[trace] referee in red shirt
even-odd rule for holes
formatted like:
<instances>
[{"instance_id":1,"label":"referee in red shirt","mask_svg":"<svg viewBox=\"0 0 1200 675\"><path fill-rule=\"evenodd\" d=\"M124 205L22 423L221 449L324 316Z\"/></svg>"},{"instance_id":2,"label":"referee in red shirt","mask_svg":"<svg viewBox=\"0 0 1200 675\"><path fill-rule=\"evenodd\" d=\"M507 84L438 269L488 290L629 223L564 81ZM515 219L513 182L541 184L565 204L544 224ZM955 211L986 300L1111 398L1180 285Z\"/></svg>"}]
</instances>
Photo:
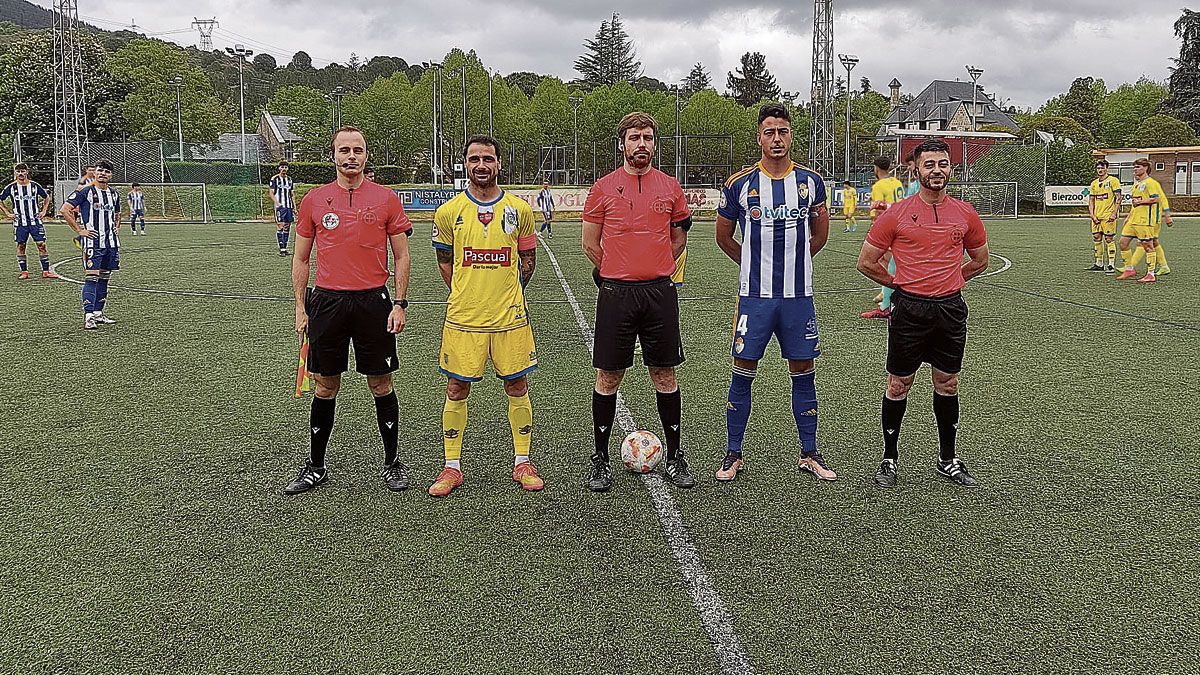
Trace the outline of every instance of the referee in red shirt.
<instances>
[{"instance_id":1,"label":"referee in red shirt","mask_svg":"<svg viewBox=\"0 0 1200 675\"><path fill-rule=\"evenodd\" d=\"M353 343L356 370L366 376L374 401L385 456L382 477L389 490L398 491L409 487L409 469L397 459L398 405L391 374L398 366L395 336L405 327L410 262L407 238L413 229L397 195L391 189L366 180L362 172L369 158L365 137L357 128L343 127L334 133L331 145L337 180L309 191L301 201L292 267L296 332L308 334L310 345L308 365L315 387L310 416L310 454L299 474L284 490L287 495L309 491L330 478L324 459L334 422L335 399L348 364L348 350ZM389 297L387 249L390 242L395 273L394 300ZM315 242L318 254L315 287L309 294L310 256Z\"/></svg>"},{"instance_id":2,"label":"referee in red shirt","mask_svg":"<svg viewBox=\"0 0 1200 675\"><path fill-rule=\"evenodd\" d=\"M968 308L960 292L966 281L982 273L988 265L989 251L984 226L972 204L949 197L945 191L952 172L949 146L938 138L922 142L913 152L920 189L919 193L889 207L872 225L860 253L856 268L878 284L895 289L889 323L887 360L888 382L882 404L883 460L874 478L878 485L891 488L896 483L899 435L909 391L923 361L931 365L934 390L934 413L938 428L940 452L936 472L959 485L972 488L977 483L956 453L955 445L960 413L958 385L966 341ZM895 275L889 274L883 255L891 249L896 267ZM964 263L964 249L970 258Z\"/></svg>"},{"instance_id":3,"label":"referee in red shirt","mask_svg":"<svg viewBox=\"0 0 1200 675\"><path fill-rule=\"evenodd\" d=\"M595 447L587 486L593 491L604 492L613 485L608 450L617 401L617 393L626 370L633 365L635 341L641 341L643 359L655 387L657 406L667 447L666 479L682 489L696 485L680 447L681 399L674 369L684 361L680 329L677 291L671 279L677 258L684 248L692 217L678 181L651 166L655 150L657 124L650 115L636 111L625 116L618 126L618 145L624 156L623 165L594 184L585 202L581 244L595 268L598 290L593 366L598 370L592 400Z\"/></svg>"}]
</instances>

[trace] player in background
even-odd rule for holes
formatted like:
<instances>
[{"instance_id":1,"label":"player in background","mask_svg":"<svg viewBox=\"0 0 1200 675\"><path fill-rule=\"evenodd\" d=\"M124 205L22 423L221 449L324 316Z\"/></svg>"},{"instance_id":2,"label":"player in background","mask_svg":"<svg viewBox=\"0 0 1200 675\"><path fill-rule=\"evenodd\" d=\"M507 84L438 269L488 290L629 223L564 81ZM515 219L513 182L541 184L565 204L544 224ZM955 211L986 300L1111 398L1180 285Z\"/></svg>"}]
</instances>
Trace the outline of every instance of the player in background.
<instances>
[{"instance_id":1,"label":"player in background","mask_svg":"<svg viewBox=\"0 0 1200 675\"><path fill-rule=\"evenodd\" d=\"M1116 232L1116 223L1122 201L1122 189L1119 179L1108 174L1109 163L1102 159L1097 161L1095 166L1097 178L1090 183L1088 203L1094 254L1094 264L1085 271L1098 271L1113 275L1117 264L1115 236ZM1107 262L1105 255L1107 246Z\"/></svg>"},{"instance_id":2,"label":"player in background","mask_svg":"<svg viewBox=\"0 0 1200 675\"><path fill-rule=\"evenodd\" d=\"M85 167L83 175L77 180L77 188L83 188L94 184L96 177L96 166L90 164Z\"/></svg>"},{"instance_id":3,"label":"player in background","mask_svg":"<svg viewBox=\"0 0 1200 675\"><path fill-rule=\"evenodd\" d=\"M119 241L118 234L121 223L121 198L118 192L109 186L114 166L107 160L100 160L94 168L95 178L93 183L72 193L63 205L61 211L68 224L81 238L86 279L82 288L82 299L85 329L89 330L116 322L103 313L107 298L109 282L113 273L119 269Z\"/></svg>"},{"instance_id":4,"label":"player in background","mask_svg":"<svg viewBox=\"0 0 1200 675\"><path fill-rule=\"evenodd\" d=\"M1155 273L1156 278L1170 273L1170 269L1167 263L1161 236L1161 224L1165 224L1169 227L1173 227L1173 217L1171 213L1169 200L1165 192L1161 197L1161 223L1153 229L1156 240L1156 247L1158 267ZM1135 268L1145 257L1145 249L1139 246L1133 252L1132 263Z\"/></svg>"},{"instance_id":5,"label":"player in background","mask_svg":"<svg viewBox=\"0 0 1200 675\"><path fill-rule=\"evenodd\" d=\"M857 220L856 216L857 202L857 191L850 179L843 182L842 196L843 202L842 212L846 222L844 232L853 232L857 230Z\"/></svg>"},{"instance_id":6,"label":"player in background","mask_svg":"<svg viewBox=\"0 0 1200 675\"><path fill-rule=\"evenodd\" d=\"M14 167L15 180L0 191L0 213L6 218L11 218L13 223L19 272L18 279L29 279L26 245L29 239L33 239L38 250L43 278L59 278L50 269L45 230L43 223L50 205L50 196L43 186L30 180L30 170L26 164L20 163ZM11 202L12 211L4 204L6 200Z\"/></svg>"},{"instance_id":7,"label":"player in background","mask_svg":"<svg viewBox=\"0 0 1200 675\"><path fill-rule=\"evenodd\" d=\"M376 170L372 167L368 167L364 172L364 176L366 180L375 183L376 181Z\"/></svg>"},{"instance_id":8,"label":"player in background","mask_svg":"<svg viewBox=\"0 0 1200 675\"><path fill-rule=\"evenodd\" d=\"M1157 237L1161 225L1163 189L1156 179L1149 176L1150 162L1144 158L1137 158L1133 164L1135 182L1131 194L1131 210L1122 229L1120 246L1125 263L1125 267L1122 273L1116 277L1119 281L1136 277L1133 257L1129 247L1133 238L1138 239L1140 247L1144 248L1147 267L1146 275L1137 281L1144 283L1156 282L1155 269L1157 262Z\"/></svg>"},{"instance_id":9,"label":"player in background","mask_svg":"<svg viewBox=\"0 0 1200 675\"><path fill-rule=\"evenodd\" d=\"M286 256L291 225L294 221L294 181L288 176L289 164L285 161L281 161L278 166L278 173L269 180L269 189L274 206L277 229L277 238L280 256Z\"/></svg>"},{"instance_id":10,"label":"player in background","mask_svg":"<svg viewBox=\"0 0 1200 675\"><path fill-rule=\"evenodd\" d=\"M740 267L739 286L731 348L733 363L726 410L727 451L715 478L721 481L733 481L743 466L743 441L751 410L753 380L773 334L790 371L792 412L797 426L800 447L799 466L821 480L834 481L838 475L828 466L817 446L817 394L815 384L815 360L820 354L812 281L813 258L828 241L829 221L825 183L818 174L793 162L790 155L793 139L789 113L782 105L770 103L760 108L757 139L762 152L760 162L729 177L721 194L716 225L716 244ZM735 225L743 232L740 244L734 237Z\"/></svg>"},{"instance_id":11,"label":"player in background","mask_svg":"<svg viewBox=\"0 0 1200 675\"><path fill-rule=\"evenodd\" d=\"M617 128L618 147L623 157L622 165L593 184L585 203L581 239L584 252L595 268L592 274L598 285L593 361L596 376L592 399L594 445L587 485L592 492L608 491L613 484L608 452L620 384L634 361L635 343L641 342L644 362L653 385L666 447L665 478L676 487L689 488L696 485L681 447L682 400L675 369L685 361L679 323L678 292L670 277L676 270L675 260L685 248L692 217L679 181L653 167L657 127L654 117L642 112L624 115Z\"/></svg>"},{"instance_id":12,"label":"player in background","mask_svg":"<svg viewBox=\"0 0 1200 675\"><path fill-rule=\"evenodd\" d=\"M874 171L876 178L871 190L871 207L870 216L874 222L892 205L904 199L906 188L900 180L891 175L892 163L888 157L878 157L874 163ZM883 286L877 300L878 306L860 314L860 318L877 319L887 319L890 315L892 304L892 288ZM890 253L885 253L889 274L895 274L895 265ZM911 163L911 154L905 157Z\"/></svg>"},{"instance_id":13,"label":"player in background","mask_svg":"<svg viewBox=\"0 0 1200 675\"><path fill-rule=\"evenodd\" d=\"M145 236L144 199L144 195L138 183L132 183L131 188L127 196L129 202L130 222L130 230L135 237L138 233L137 225L139 220L141 224L141 234Z\"/></svg>"},{"instance_id":14,"label":"player in background","mask_svg":"<svg viewBox=\"0 0 1200 675\"><path fill-rule=\"evenodd\" d=\"M971 487L977 484L956 452L956 436L960 420L958 385L966 345L968 308L960 292L965 282L983 272L988 264L988 247L985 227L971 203L949 197L945 192L952 173L949 145L937 138L924 141L914 151L921 188L919 194L887 209L873 224L862 247L856 268L864 275L882 285L895 288L895 307L888 324L887 381L881 409L881 428L884 444L883 459L875 476L876 485L890 488L896 485L899 435L910 389L923 362L932 365L933 409L939 436L939 457L934 470L959 486ZM896 273L890 273L883 261L886 251L892 250Z\"/></svg>"},{"instance_id":15,"label":"player in background","mask_svg":"<svg viewBox=\"0 0 1200 675\"><path fill-rule=\"evenodd\" d=\"M548 181L543 181L542 188L537 195L536 202L543 217L543 220L538 233L546 232L548 238L553 238L552 223L554 212L554 198L549 185Z\"/></svg>"},{"instance_id":16,"label":"player in background","mask_svg":"<svg viewBox=\"0 0 1200 675\"><path fill-rule=\"evenodd\" d=\"M442 277L450 290L442 336L439 371L448 378L443 414L444 468L428 491L431 496L442 498L464 483L460 456L467 423L467 402L473 383L482 380L489 359L508 396L508 418L514 446L514 467L511 478L527 491L539 491L545 486L529 457L532 439L533 415L527 376L537 368L536 351L523 290L534 273L537 244L532 207L524 200L499 188L497 181L501 166L498 144L491 136L477 135L469 138L462 154L469 181L466 190L438 208L434 215L433 243Z\"/></svg>"},{"instance_id":17,"label":"player in background","mask_svg":"<svg viewBox=\"0 0 1200 675\"><path fill-rule=\"evenodd\" d=\"M910 197L919 193L920 189L920 183L915 162L913 151L909 151L904 157L904 161L907 171L907 182L904 194L904 198Z\"/></svg>"}]
</instances>

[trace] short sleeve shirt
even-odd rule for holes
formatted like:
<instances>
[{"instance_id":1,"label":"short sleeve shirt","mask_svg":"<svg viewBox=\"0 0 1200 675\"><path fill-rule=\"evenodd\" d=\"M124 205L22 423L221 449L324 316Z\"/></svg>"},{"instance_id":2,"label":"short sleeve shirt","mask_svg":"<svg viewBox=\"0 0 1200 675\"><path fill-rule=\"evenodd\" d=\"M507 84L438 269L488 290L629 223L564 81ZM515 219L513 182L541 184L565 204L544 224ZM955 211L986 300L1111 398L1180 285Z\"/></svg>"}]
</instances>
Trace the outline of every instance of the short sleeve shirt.
<instances>
[{"instance_id":1,"label":"short sleeve shirt","mask_svg":"<svg viewBox=\"0 0 1200 675\"><path fill-rule=\"evenodd\" d=\"M301 201L299 218L296 225L298 235L315 239L317 254L316 286L332 290L366 290L385 286L390 278L387 262L388 237L398 234L411 234L412 225L395 192L384 186L366 181L358 188L349 191L335 182L310 190Z\"/></svg>"},{"instance_id":2,"label":"short sleeve shirt","mask_svg":"<svg viewBox=\"0 0 1200 675\"><path fill-rule=\"evenodd\" d=\"M986 230L974 207L967 202L948 197L939 205L926 204L918 195L895 204L877 218L871 227L866 239L867 243L884 250L891 249L896 265L895 282L902 290L921 296L936 297L954 294L965 285L961 270L965 251L977 249L987 243Z\"/></svg>"},{"instance_id":3,"label":"short sleeve shirt","mask_svg":"<svg viewBox=\"0 0 1200 675\"><path fill-rule=\"evenodd\" d=\"M621 167L597 181L590 191L584 206L583 221L600 226L600 243L603 253L600 275L606 278L629 281L644 281L673 276L675 263L671 242L671 227L687 220L691 215L682 188L675 179L654 168L642 176L631 174Z\"/></svg>"}]
</instances>

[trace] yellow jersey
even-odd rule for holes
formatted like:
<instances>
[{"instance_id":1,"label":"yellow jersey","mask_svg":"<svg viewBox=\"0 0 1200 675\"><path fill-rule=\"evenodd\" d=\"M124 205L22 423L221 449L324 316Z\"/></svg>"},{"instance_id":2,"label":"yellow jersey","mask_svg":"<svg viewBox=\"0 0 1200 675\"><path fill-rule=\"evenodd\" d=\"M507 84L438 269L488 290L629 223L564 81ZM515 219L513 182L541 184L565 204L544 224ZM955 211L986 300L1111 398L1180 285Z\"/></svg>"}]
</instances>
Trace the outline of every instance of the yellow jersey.
<instances>
[{"instance_id":1,"label":"yellow jersey","mask_svg":"<svg viewBox=\"0 0 1200 675\"><path fill-rule=\"evenodd\" d=\"M843 210L847 212L851 212L855 210L857 206L857 190L854 188L842 188Z\"/></svg>"},{"instance_id":2,"label":"yellow jersey","mask_svg":"<svg viewBox=\"0 0 1200 675\"><path fill-rule=\"evenodd\" d=\"M520 272L519 251L536 249L533 210L525 200L504 191L495 202L481 203L465 190L436 210L432 232L434 248L452 253L454 266L445 320L447 326L467 332L502 332L529 325Z\"/></svg>"},{"instance_id":3,"label":"yellow jersey","mask_svg":"<svg viewBox=\"0 0 1200 675\"><path fill-rule=\"evenodd\" d=\"M872 206L877 203L882 202L889 204L893 204L904 199L905 189L903 183L898 179L893 176L876 181L872 187L871 194L871 198Z\"/></svg>"},{"instance_id":4,"label":"yellow jersey","mask_svg":"<svg viewBox=\"0 0 1200 675\"><path fill-rule=\"evenodd\" d=\"M1148 177L1142 181L1136 182L1130 194L1134 198L1140 197L1145 198L1159 198L1158 203L1132 207L1128 223L1132 225L1154 226L1161 222L1165 199L1162 187L1155 179Z\"/></svg>"},{"instance_id":5,"label":"yellow jersey","mask_svg":"<svg viewBox=\"0 0 1200 675\"><path fill-rule=\"evenodd\" d=\"M1099 179L1093 180L1089 188L1089 196L1094 199L1094 216L1099 219L1106 220L1115 217L1119 211L1121 201L1120 197L1121 187L1119 179L1110 175L1102 181Z\"/></svg>"}]
</instances>

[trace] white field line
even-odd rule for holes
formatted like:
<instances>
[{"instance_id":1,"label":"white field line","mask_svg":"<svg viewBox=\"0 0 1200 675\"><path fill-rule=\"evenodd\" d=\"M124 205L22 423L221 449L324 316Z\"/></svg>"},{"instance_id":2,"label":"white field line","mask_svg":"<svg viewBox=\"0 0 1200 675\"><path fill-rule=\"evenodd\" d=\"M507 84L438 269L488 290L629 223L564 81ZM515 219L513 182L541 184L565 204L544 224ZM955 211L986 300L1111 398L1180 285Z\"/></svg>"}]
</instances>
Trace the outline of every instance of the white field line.
<instances>
[{"instance_id":1,"label":"white field line","mask_svg":"<svg viewBox=\"0 0 1200 675\"><path fill-rule=\"evenodd\" d=\"M727 610L687 531L682 518L664 481L657 473L640 475L650 495L667 543L686 583L691 600L714 647L722 672L729 674L749 674L755 672L734 630L732 617ZM563 274L556 257L545 241L539 237L565 294L590 352L594 350L594 331L585 317L569 284ZM617 421L626 434L638 428L630 411L618 392L617 407Z\"/></svg>"}]
</instances>

